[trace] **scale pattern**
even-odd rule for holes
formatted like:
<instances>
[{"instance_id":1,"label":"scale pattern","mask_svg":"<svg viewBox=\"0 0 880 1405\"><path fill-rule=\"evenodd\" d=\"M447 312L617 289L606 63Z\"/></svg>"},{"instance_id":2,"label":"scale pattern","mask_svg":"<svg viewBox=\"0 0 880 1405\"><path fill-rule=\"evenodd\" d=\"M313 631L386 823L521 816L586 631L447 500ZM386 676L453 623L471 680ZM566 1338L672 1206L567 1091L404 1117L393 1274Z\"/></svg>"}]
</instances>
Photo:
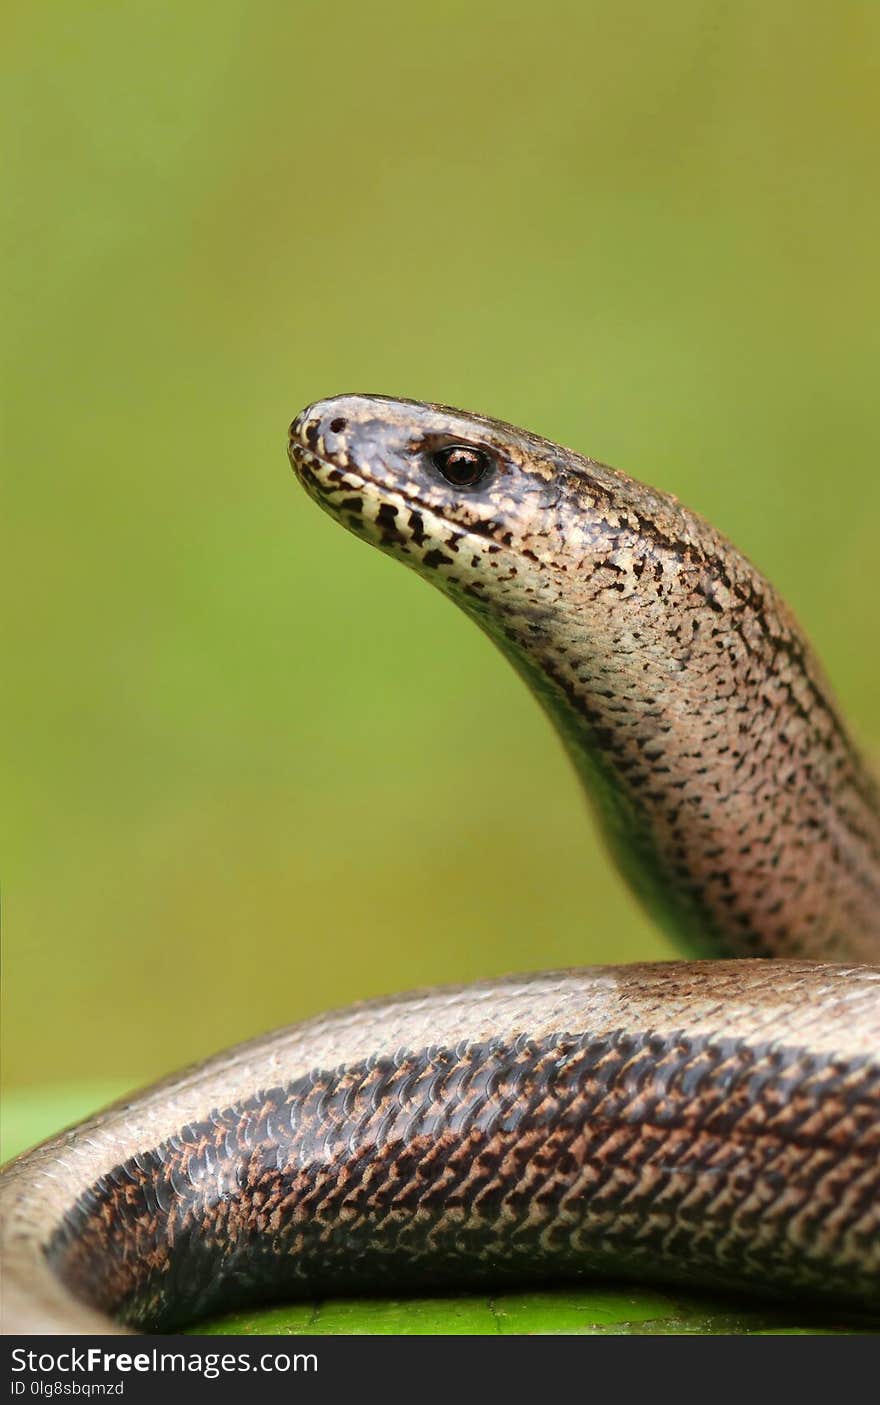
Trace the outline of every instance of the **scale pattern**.
<instances>
[{"instance_id":1,"label":"scale pattern","mask_svg":"<svg viewBox=\"0 0 880 1405\"><path fill-rule=\"evenodd\" d=\"M49 1245L51 1264L77 1296L141 1329L167 1330L244 1300L402 1285L424 1287L612 1274L742 1285L758 1277L776 1291L799 1288L880 1307L880 1067L867 1057L832 1061L796 1048L678 1032L666 1037L618 1029L600 1037L562 1032L547 1040L497 1040L409 1051L307 1076L225 1109L111 1171L83 1194Z\"/></svg>"},{"instance_id":2,"label":"scale pattern","mask_svg":"<svg viewBox=\"0 0 880 1405\"><path fill-rule=\"evenodd\" d=\"M713 960L545 973L359 1005L245 1044L117 1105L29 1153L0 1174L6 1322L19 1331L169 1329L225 1307L295 1294L560 1280L599 1274L809 1294L880 1310L880 997L880 796L805 637L771 583L710 525L671 496L509 424L435 405L353 394L311 404L289 426L289 458L302 486L338 522L437 585L492 638L542 703L580 774L612 853L633 890L682 947ZM449 475L449 450L469 471Z\"/></svg>"}]
</instances>

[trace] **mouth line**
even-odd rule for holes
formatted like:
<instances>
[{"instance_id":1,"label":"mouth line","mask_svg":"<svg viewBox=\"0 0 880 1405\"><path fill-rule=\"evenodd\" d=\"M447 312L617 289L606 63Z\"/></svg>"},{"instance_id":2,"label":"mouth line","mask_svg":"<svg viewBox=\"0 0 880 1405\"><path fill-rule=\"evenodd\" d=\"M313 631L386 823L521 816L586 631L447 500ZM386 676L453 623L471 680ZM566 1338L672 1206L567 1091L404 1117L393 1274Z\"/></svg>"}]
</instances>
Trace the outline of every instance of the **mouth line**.
<instances>
[{"instance_id":1,"label":"mouth line","mask_svg":"<svg viewBox=\"0 0 880 1405\"><path fill-rule=\"evenodd\" d=\"M292 456L301 456L307 467L309 458L325 469L352 475L362 487L371 486L381 499L390 494L398 497L410 508L425 514L441 523L450 531L484 540L488 539L495 540L494 533L489 531L485 523L462 524L447 517L433 504L414 494L397 487L390 489L360 468L353 469L334 462L319 454L297 437L291 436L289 440L289 451ZM360 491L358 484L342 484L329 488L328 492Z\"/></svg>"}]
</instances>

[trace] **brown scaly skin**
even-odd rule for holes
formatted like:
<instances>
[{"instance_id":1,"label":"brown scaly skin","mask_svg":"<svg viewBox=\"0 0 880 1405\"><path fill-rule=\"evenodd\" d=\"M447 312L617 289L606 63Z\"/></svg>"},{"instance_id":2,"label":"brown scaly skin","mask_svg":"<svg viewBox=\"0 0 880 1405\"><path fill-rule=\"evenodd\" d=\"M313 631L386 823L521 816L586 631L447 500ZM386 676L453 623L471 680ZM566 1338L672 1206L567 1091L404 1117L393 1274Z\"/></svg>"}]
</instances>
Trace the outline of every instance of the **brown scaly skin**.
<instances>
[{"instance_id":1,"label":"brown scaly skin","mask_svg":"<svg viewBox=\"0 0 880 1405\"><path fill-rule=\"evenodd\" d=\"M708 524L673 499L597 463L505 424L440 407L345 395L310 407L290 427L290 460L308 492L345 526L428 577L479 623L531 684L560 732L586 783L624 875L672 935L699 955L762 955L871 960L880 950L880 797L846 733L832 694L790 611L752 565ZM471 487L455 488L436 469L431 456L448 444L474 445L492 456L488 475Z\"/></svg>"},{"instance_id":2,"label":"brown scaly skin","mask_svg":"<svg viewBox=\"0 0 880 1405\"><path fill-rule=\"evenodd\" d=\"M577 1279L598 1274L803 1294L880 1310L880 968L755 960L663 963L547 973L378 1001L322 1017L231 1050L101 1114L21 1158L0 1175L5 1330L112 1331L105 1313L133 1328L171 1330L211 1311L261 1300L355 1290Z\"/></svg>"},{"instance_id":3,"label":"brown scaly skin","mask_svg":"<svg viewBox=\"0 0 880 1405\"><path fill-rule=\"evenodd\" d=\"M846 736L816 663L776 593L728 543L674 500L513 427L455 411L374 397L348 396L307 408L291 426L290 457L303 484L332 515L441 585L500 645L546 706L587 784L625 874L661 919L699 952L772 955L782 959L675 963L548 973L379 1001L280 1031L188 1070L28 1153L0 1174L0 1241L4 1256L4 1331L170 1330L220 1308L268 1298L363 1289L581 1279L597 1274L795 1292L880 1312L880 967L863 964L878 957L878 795ZM443 474L444 453L464 447L482 467L477 481L455 488Z\"/></svg>"}]
</instances>

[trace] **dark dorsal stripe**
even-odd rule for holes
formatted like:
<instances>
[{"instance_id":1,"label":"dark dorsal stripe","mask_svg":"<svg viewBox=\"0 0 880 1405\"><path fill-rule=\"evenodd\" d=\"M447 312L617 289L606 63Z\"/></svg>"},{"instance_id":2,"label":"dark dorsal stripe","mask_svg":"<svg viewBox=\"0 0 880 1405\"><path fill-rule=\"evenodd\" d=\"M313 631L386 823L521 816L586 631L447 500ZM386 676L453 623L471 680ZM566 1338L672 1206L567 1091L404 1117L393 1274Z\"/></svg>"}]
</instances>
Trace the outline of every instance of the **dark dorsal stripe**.
<instances>
[{"instance_id":1,"label":"dark dorsal stripe","mask_svg":"<svg viewBox=\"0 0 880 1405\"><path fill-rule=\"evenodd\" d=\"M409 1050L307 1075L220 1110L116 1167L81 1196L49 1241L48 1261L76 1296L134 1326L166 1330L233 1304L325 1292L555 1278L605 1273L738 1284L761 1274L770 1290L796 1286L880 1303L880 1069L868 1059L830 1060L800 1049L724 1038L617 1031L602 1037L572 1033Z\"/></svg>"}]
</instances>

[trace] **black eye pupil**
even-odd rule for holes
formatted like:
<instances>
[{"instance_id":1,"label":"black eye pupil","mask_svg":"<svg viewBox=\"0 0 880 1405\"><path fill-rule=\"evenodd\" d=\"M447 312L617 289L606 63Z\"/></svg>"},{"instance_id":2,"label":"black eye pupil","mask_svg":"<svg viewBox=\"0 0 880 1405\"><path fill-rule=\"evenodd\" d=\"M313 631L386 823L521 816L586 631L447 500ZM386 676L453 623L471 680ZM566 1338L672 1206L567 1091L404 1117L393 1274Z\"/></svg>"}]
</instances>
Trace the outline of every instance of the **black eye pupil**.
<instances>
[{"instance_id":1,"label":"black eye pupil","mask_svg":"<svg viewBox=\"0 0 880 1405\"><path fill-rule=\"evenodd\" d=\"M436 451L432 456L434 464L446 480L457 486L466 486L473 485L483 477L489 466L489 456L484 451L468 446L458 446L452 445Z\"/></svg>"}]
</instances>

